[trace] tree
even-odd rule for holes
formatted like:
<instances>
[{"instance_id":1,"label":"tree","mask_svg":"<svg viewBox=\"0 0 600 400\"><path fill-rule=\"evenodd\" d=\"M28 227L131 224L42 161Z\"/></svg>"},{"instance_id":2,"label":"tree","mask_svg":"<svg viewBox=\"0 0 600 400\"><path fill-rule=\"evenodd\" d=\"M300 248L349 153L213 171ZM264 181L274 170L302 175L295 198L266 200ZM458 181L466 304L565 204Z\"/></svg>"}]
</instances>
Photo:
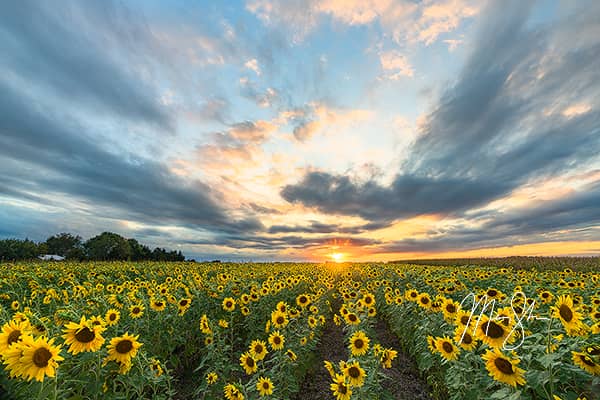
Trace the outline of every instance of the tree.
<instances>
[{"instance_id":1,"label":"tree","mask_svg":"<svg viewBox=\"0 0 600 400\"><path fill-rule=\"evenodd\" d=\"M135 261L148 260L152 259L152 253L149 247L145 245L140 244L136 239L128 239L129 247L130 245L131 253L130 260Z\"/></svg>"},{"instance_id":2,"label":"tree","mask_svg":"<svg viewBox=\"0 0 600 400\"><path fill-rule=\"evenodd\" d=\"M46 240L47 250L48 254L54 254L66 257L68 253L75 249L81 249L82 245L82 238L79 236L75 236L69 233L59 233L61 234L54 235L50 237Z\"/></svg>"},{"instance_id":3,"label":"tree","mask_svg":"<svg viewBox=\"0 0 600 400\"><path fill-rule=\"evenodd\" d=\"M103 233L88 240L84 245L88 258L92 260L128 260L131 256L131 250L128 240L117 234L110 232L103 232Z\"/></svg>"},{"instance_id":4,"label":"tree","mask_svg":"<svg viewBox=\"0 0 600 400\"><path fill-rule=\"evenodd\" d=\"M36 243L28 239L23 240L17 239L5 239L0 241L0 260L23 260L36 258L40 254L38 246Z\"/></svg>"}]
</instances>

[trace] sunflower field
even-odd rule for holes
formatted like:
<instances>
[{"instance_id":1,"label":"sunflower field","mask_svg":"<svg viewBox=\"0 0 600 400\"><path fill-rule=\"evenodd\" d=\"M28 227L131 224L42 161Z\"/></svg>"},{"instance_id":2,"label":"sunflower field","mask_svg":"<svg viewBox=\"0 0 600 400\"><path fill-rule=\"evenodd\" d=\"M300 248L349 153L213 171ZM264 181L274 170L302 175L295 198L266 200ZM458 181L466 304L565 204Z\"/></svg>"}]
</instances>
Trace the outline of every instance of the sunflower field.
<instances>
[{"instance_id":1,"label":"sunflower field","mask_svg":"<svg viewBox=\"0 0 600 400\"><path fill-rule=\"evenodd\" d=\"M412 398L392 396L388 390L391 370L400 368L400 355L413 359L431 399L600 399L600 272L592 268L583 271L566 268L557 270L500 268L493 266L441 266L400 264L336 264L264 263L260 264L127 262L97 263L28 262L0 265L0 399L304 399L303 386L310 373L316 373L329 383L319 398L338 400ZM337 360L321 358L318 349L334 328L344 351ZM400 343L394 348L379 342L376 327L384 326Z\"/></svg>"}]
</instances>

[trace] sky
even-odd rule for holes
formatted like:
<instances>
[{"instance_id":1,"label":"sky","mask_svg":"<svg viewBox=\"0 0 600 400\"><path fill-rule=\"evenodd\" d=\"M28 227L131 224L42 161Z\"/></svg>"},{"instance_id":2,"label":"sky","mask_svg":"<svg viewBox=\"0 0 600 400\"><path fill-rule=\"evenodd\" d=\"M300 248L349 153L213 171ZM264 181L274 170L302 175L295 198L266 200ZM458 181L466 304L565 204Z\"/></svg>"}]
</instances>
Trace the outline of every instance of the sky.
<instances>
[{"instance_id":1,"label":"sky","mask_svg":"<svg viewBox=\"0 0 600 400\"><path fill-rule=\"evenodd\" d=\"M58 232L72 232L86 239L107 230L151 245L181 250L188 258L234 260L381 261L414 258L527 255L600 255L600 1L336 0L156 1L77 1L43 2L26 0L5 4L0 19L0 238L28 238L41 241Z\"/></svg>"}]
</instances>

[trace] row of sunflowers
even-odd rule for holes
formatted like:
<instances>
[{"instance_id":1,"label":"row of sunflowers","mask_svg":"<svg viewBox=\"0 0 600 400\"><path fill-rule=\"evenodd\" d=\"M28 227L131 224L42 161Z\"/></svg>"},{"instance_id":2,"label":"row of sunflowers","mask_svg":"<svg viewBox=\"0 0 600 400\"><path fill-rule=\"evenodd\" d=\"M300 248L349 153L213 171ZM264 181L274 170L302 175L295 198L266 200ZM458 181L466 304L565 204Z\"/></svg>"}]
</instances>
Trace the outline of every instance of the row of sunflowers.
<instances>
[{"instance_id":1,"label":"row of sunflowers","mask_svg":"<svg viewBox=\"0 0 600 400\"><path fill-rule=\"evenodd\" d=\"M266 398L279 399L298 398L302 381L314 365L331 379L330 390L322 397L340 400L381 398L385 370L391 368L400 350L414 358L435 399L595 399L600 390L600 274L595 272L522 270L488 267L443 267L394 264L322 264L128 263L34 263L3 264L0 274L0 353L3 367L0 372L0 397L20 399L88 398L92 399L185 398L237 400ZM328 323L342 328L347 357L338 363L318 359L316 350ZM373 326L383 322L399 338L402 348L387 348L378 343Z\"/></svg>"}]
</instances>

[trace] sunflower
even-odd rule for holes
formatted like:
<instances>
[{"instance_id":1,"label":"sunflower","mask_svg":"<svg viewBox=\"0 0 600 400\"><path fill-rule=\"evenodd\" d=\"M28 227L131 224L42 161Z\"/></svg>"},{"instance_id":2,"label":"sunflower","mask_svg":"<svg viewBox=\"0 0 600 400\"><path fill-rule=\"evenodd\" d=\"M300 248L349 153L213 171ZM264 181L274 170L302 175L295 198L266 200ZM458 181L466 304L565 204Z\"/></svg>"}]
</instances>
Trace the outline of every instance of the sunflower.
<instances>
[{"instance_id":1,"label":"sunflower","mask_svg":"<svg viewBox=\"0 0 600 400\"><path fill-rule=\"evenodd\" d=\"M257 390L258 390L261 397L271 395L273 392L274 386L270 378L260 377L256 385Z\"/></svg>"},{"instance_id":2,"label":"sunflower","mask_svg":"<svg viewBox=\"0 0 600 400\"><path fill-rule=\"evenodd\" d=\"M344 375L336 374L335 378L333 379L333 383L330 384L330 388L334 395L337 400L350 400L352 395L352 391L346 382Z\"/></svg>"},{"instance_id":3,"label":"sunflower","mask_svg":"<svg viewBox=\"0 0 600 400\"><path fill-rule=\"evenodd\" d=\"M417 290L413 289L406 291L405 296L406 300L413 301L415 301L416 302L419 296L419 294Z\"/></svg>"},{"instance_id":4,"label":"sunflower","mask_svg":"<svg viewBox=\"0 0 600 400\"><path fill-rule=\"evenodd\" d=\"M361 321L359 317L354 313L353 312L349 312L343 316L347 324L352 325L358 325Z\"/></svg>"},{"instance_id":5,"label":"sunflower","mask_svg":"<svg viewBox=\"0 0 600 400\"><path fill-rule=\"evenodd\" d=\"M307 294L300 294L296 299L296 301L297 305L303 308L308 306L310 304L311 300L309 295Z\"/></svg>"},{"instance_id":6,"label":"sunflower","mask_svg":"<svg viewBox=\"0 0 600 400\"><path fill-rule=\"evenodd\" d=\"M288 322L287 314L282 312L278 310L276 310L272 312L271 317L271 321L274 327L278 329L285 328L283 327L287 326Z\"/></svg>"},{"instance_id":7,"label":"sunflower","mask_svg":"<svg viewBox=\"0 0 600 400\"><path fill-rule=\"evenodd\" d=\"M584 352L577 352L573 351L572 356L573 362L581 368L593 375L600 375L600 365L595 362Z\"/></svg>"},{"instance_id":8,"label":"sunflower","mask_svg":"<svg viewBox=\"0 0 600 400\"><path fill-rule=\"evenodd\" d=\"M289 349L286 351L286 355L287 355L289 360L293 362L295 362L297 360L297 356L293 350Z\"/></svg>"},{"instance_id":9,"label":"sunflower","mask_svg":"<svg viewBox=\"0 0 600 400\"><path fill-rule=\"evenodd\" d=\"M525 371L522 369L517 367L520 361L519 359L512 359L506 356L498 349L494 348L493 350L487 350L485 354L482 357L485 362L486 368L491 376L497 381L505 383L515 387L518 385L524 385L526 382L524 376Z\"/></svg>"},{"instance_id":10,"label":"sunflower","mask_svg":"<svg viewBox=\"0 0 600 400\"><path fill-rule=\"evenodd\" d=\"M381 353L380 361L381 361L382 366L384 369L388 369L392 367L392 362L397 356L397 351L392 349L384 349Z\"/></svg>"},{"instance_id":11,"label":"sunflower","mask_svg":"<svg viewBox=\"0 0 600 400\"><path fill-rule=\"evenodd\" d=\"M211 385L217 382L218 380L218 374L214 372L209 372L206 377L206 381L208 385Z\"/></svg>"},{"instance_id":12,"label":"sunflower","mask_svg":"<svg viewBox=\"0 0 600 400\"><path fill-rule=\"evenodd\" d=\"M145 308L143 304L136 304L129 307L130 314L130 317L135 319L139 318L143 315Z\"/></svg>"},{"instance_id":13,"label":"sunflower","mask_svg":"<svg viewBox=\"0 0 600 400\"><path fill-rule=\"evenodd\" d=\"M120 313L118 310L114 309L110 309L106 312L105 317L106 325L111 326L117 324L120 318Z\"/></svg>"},{"instance_id":14,"label":"sunflower","mask_svg":"<svg viewBox=\"0 0 600 400\"><path fill-rule=\"evenodd\" d=\"M272 332L268 339L268 341L270 345L273 350L279 350L283 349L285 340L284 336L278 331L273 331L275 332Z\"/></svg>"},{"instance_id":15,"label":"sunflower","mask_svg":"<svg viewBox=\"0 0 600 400\"><path fill-rule=\"evenodd\" d=\"M154 372L155 377L157 377L161 376L164 372L162 367L160 361L154 358L153 357L150 361L150 370Z\"/></svg>"},{"instance_id":16,"label":"sunflower","mask_svg":"<svg viewBox=\"0 0 600 400\"><path fill-rule=\"evenodd\" d=\"M229 400L244 400L244 396L236 386L232 384L229 384L224 387L224 394L226 399Z\"/></svg>"},{"instance_id":17,"label":"sunflower","mask_svg":"<svg viewBox=\"0 0 600 400\"><path fill-rule=\"evenodd\" d=\"M477 340L473 337L469 331L464 329L464 328L459 326L455 330L454 341L463 349L469 351L474 350L477 346Z\"/></svg>"},{"instance_id":18,"label":"sunflower","mask_svg":"<svg viewBox=\"0 0 600 400\"><path fill-rule=\"evenodd\" d=\"M127 331L124 335L112 338L107 349L108 351L108 356L106 357L106 361L113 360L121 364L130 365L132 360L136 355L138 350L143 344L138 341L139 335L135 336L129 335Z\"/></svg>"},{"instance_id":19,"label":"sunflower","mask_svg":"<svg viewBox=\"0 0 600 400\"><path fill-rule=\"evenodd\" d=\"M349 386L354 387L359 387L363 386L366 375L364 369L360 367L359 361L355 361L351 363L347 363L343 371L344 375L348 380Z\"/></svg>"},{"instance_id":20,"label":"sunflower","mask_svg":"<svg viewBox=\"0 0 600 400\"><path fill-rule=\"evenodd\" d=\"M6 351L2 352L2 359L11 378L18 377L24 377L23 363L22 365L21 360L23 356L23 351L33 342L33 338L30 336L24 336L21 341L16 343L8 348Z\"/></svg>"},{"instance_id":21,"label":"sunflower","mask_svg":"<svg viewBox=\"0 0 600 400\"><path fill-rule=\"evenodd\" d=\"M75 355L81 352L94 352L99 350L102 346L105 340L101 335L105 328L100 325L93 325L87 320L85 316L82 316L79 323L71 322L68 323L65 328L63 337L65 340L65 344L69 346L68 352Z\"/></svg>"},{"instance_id":22,"label":"sunflower","mask_svg":"<svg viewBox=\"0 0 600 400\"><path fill-rule=\"evenodd\" d=\"M279 301L276 306L276 309L284 313L288 312L289 307L287 303L283 301Z\"/></svg>"},{"instance_id":23,"label":"sunflower","mask_svg":"<svg viewBox=\"0 0 600 400\"><path fill-rule=\"evenodd\" d=\"M53 345L54 339L48 340L44 337L39 337L35 339L26 339L26 345L22 347L22 356L20 359L22 374L28 381L32 379L42 382L45 376L51 377L55 377L55 371L58 366L58 361L65 359L59 355L61 347Z\"/></svg>"},{"instance_id":24,"label":"sunflower","mask_svg":"<svg viewBox=\"0 0 600 400\"><path fill-rule=\"evenodd\" d=\"M457 359L460 352L459 348L453 343L452 339L446 336L437 338L435 343L437 351L441 354L441 356L447 360L451 361Z\"/></svg>"},{"instance_id":25,"label":"sunflower","mask_svg":"<svg viewBox=\"0 0 600 400\"><path fill-rule=\"evenodd\" d=\"M581 327L581 322L582 316L574 307L572 298L568 295L561 295L553 308L553 317L558 318L564 327L567 335L576 337Z\"/></svg>"},{"instance_id":26,"label":"sunflower","mask_svg":"<svg viewBox=\"0 0 600 400\"><path fill-rule=\"evenodd\" d=\"M375 307L370 307L369 309L368 307L367 315L370 317L375 317L377 315L377 311Z\"/></svg>"},{"instance_id":27,"label":"sunflower","mask_svg":"<svg viewBox=\"0 0 600 400\"><path fill-rule=\"evenodd\" d=\"M164 311L166 307L166 304L164 300L155 298L152 298L150 301L150 307L153 311L160 312Z\"/></svg>"},{"instance_id":28,"label":"sunflower","mask_svg":"<svg viewBox=\"0 0 600 400\"><path fill-rule=\"evenodd\" d=\"M13 344L21 341L25 335L29 335L30 331L30 326L28 321L19 321L11 320L2 326L2 330L0 333L0 354L2 354Z\"/></svg>"},{"instance_id":29,"label":"sunflower","mask_svg":"<svg viewBox=\"0 0 600 400\"><path fill-rule=\"evenodd\" d=\"M498 323L486 316L483 316L477 325L476 336L490 347L502 348L506 342L511 343L515 341L515 335L509 335L511 331L509 326L507 327L500 323Z\"/></svg>"},{"instance_id":30,"label":"sunflower","mask_svg":"<svg viewBox=\"0 0 600 400\"><path fill-rule=\"evenodd\" d=\"M89 319L89 323L93 326L100 326L104 327L106 325L104 319L103 320L102 316L93 316Z\"/></svg>"},{"instance_id":31,"label":"sunflower","mask_svg":"<svg viewBox=\"0 0 600 400\"><path fill-rule=\"evenodd\" d=\"M249 375L257 371L257 366L256 361L249 352L245 352L240 358L240 365L244 368L245 372Z\"/></svg>"},{"instance_id":32,"label":"sunflower","mask_svg":"<svg viewBox=\"0 0 600 400\"><path fill-rule=\"evenodd\" d=\"M429 294L427 293L423 293L419 295L418 298L417 302L422 308L427 309L431 308L431 299Z\"/></svg>"},{"instance_id":33,"label":"sunflower","mask_svg":"<svg viewBox=\"0 0 600 400\"><path fill-rule=\"evenodd\" d=\"M370 293L365 293L362 300L367 307L372 307L374 304L375 306L375 297Z\"/></svg>"},{"instance_id":34,"label":"sunflower","mask_svg":"<svg viewBox=\"0 0 600 400\"><path fill-rule=\"evenodd\" d=\"M180 316L184 314L190 308L191 304L191 299L189 298L182 298L177 302L178 308L178 315Z\"/></svg>"},{"instance_id":35,"label":"sunflower","mask_svg":"<svg viewBox=\"0 0 600 400\"><path fill-rule=\"evenodd\" d=\"M471 325L476 318L473 318L473 316L471 312L463 311L465 310L459 310L457 313L454 321L455 325L463 327L467 327L471 326Z\"/></svg>"},{"instance_id":36,"label":"sunflower","mask_svg":"<svg viewBox=\"0 0 600 400\"><path fill-rule=\"evenodd\" d=\"M234 299L230 297L227 297L223 300L222 305L223 309L226 311L230 312L234 311L236 303L235 299Z\"/></svg>"},{"instance_id":37,"label":"sunflower","mask_svg":"<svg viewBox=\"0 0 600 400\"><path fill-rule=\"evenodd\" d=\"M369 344L370 340L362 331L357 331L351 336L350 341L349 349L350 349L353 356L358 356L363 355L367 352L369 348Z\"/></svg>"},{"instance_id":38,"label":"sunflower","mask_svg":"<svg viewBox=\"0 0 600 400\"><path fill-rule=\"evenodd\" d=\"M433 354L435 354L438 350L436 346L436 340L433 336L429 335L428 335L426 339L427 340L427 344L429 351Z\"/></svg>"},{"instance_id":39,"label":"sunflower","mask_svg":"<svg viewBox=\"0 0 600 400\"><path fill-rule=\"evenodd\" d=\"M448 298L443 301L442 305L442 309L444 316L444 318L448 321L453 321L455 318L460 308L459 304L458 304L454 301L452 299Z\"/></svg>"},{"instance_id":40,"label":"sunflower","mask_svg":"<svg viewBox=\"0 0 600 400\"><path fill-rule=\"evenodd\" d=\"M266 354L268 353L267 349L266 344L264 341L258 340L253 340L249 347L249 351L253 358L257 361L259 361L265 358Z\"/></svg>"}]
</instances>

